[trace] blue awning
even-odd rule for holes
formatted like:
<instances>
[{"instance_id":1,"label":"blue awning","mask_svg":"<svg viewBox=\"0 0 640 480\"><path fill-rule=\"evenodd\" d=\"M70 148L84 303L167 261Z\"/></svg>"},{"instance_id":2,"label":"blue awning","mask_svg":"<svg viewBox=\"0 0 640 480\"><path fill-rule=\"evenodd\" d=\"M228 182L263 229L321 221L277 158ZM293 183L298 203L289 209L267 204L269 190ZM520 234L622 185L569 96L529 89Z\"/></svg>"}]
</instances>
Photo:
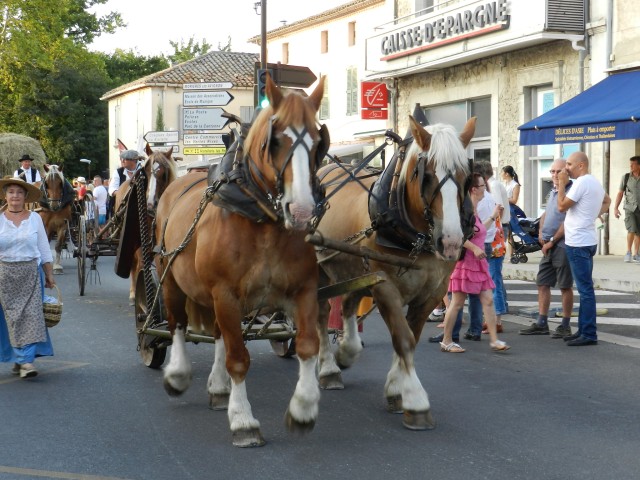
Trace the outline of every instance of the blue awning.
<instances>
[{"instance_id":1,"label":"blue awning","mask_svg":"<svg viewBox=\"0 0 640 480\"><path fill-rule=\"evenodd\" d=\"M632 139L640 139L640 70L611 75L580 94L540 116L520 126L520 145L534 145L564 143L575 143Z\"/></svg>"}]
</instances>

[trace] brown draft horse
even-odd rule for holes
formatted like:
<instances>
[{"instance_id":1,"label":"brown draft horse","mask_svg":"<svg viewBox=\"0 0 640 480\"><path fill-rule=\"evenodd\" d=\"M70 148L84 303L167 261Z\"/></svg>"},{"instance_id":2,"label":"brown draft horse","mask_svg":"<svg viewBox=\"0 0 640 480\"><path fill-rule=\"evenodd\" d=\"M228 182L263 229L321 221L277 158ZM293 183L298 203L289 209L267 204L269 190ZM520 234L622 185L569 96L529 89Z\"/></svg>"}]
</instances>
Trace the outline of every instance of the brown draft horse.
<instances>
[{"instance_id":1,"label":"brown draft horse","mask_svg":"<svg viewBox=\"0 0 640 480\"><path fill-rule=\"evenodd\" d=\"M406 214L415 230L424 233L429 242L418 252L413 252L417 269L405 269L372 260L367 261L371 271L384 271L389 279L370 288L377 306L391 334L394 354L384 389L388 410L395 412L404 412L404 424L407 428L419 430L434 427L428 397L417 376L414 366L414 352L426 318L447 292L449 277L459 256L463 242L463 230L461 224L461 210L465 197L465 183L470 172L465 148L475 132L475 117L468 121L459 138L453 127L440 124L429 127L430 133L410 116L411 130L414 140L407 149L404 161L395 171L398 185L403 187ZM354 182L349 183L330 197L335 188L329 185L339 171L335 170L324 179L322 168L318 173L326 187L331 206L320 223L318 230L326 239L343 240L362 232L360 245L388 254L408 256L410 252L381 246L377 240L379 233L375 229L368 237L363 233L372 226L368 210L369 192ZM343 389L339 366L346 367L351 366L363 348L357 330L356 312L359 301L365 292L359 291L342 296L343 306L344 336L335 357L331 352L327 335L328 305L321 304L320 384L324 389ZM333 250L318 250L318 256L322 271L332 283L365 274L367 266L360 257L342 254L331 256ZM364 186L370 187L376 179L363 179ZM402 309L408 305L406 318Z\"/></svg>"},{"instance_id":2,"label":"brown draft horse","mask_svg":"<svg viewBox=\"0 0 640 480\"><path fill-rule=\"evenodd\" d=\"M53 265L53 270L55 274L63 274L63 268L61 264L61 253L65 243L68 226L72 216L72 206L75 196L75 191L72 186L64 176L62 172L62 167L57 165L44 165L44 169L46 173L41 185L42 195L38 212L43 221L47 235L50 241L53 237L54 232L57 237L55 248L56 253Z\"/></svg>"},{"instance_id":3,"label":"brown draft horse","mask_svg":"<svg viewBox=\"0 0 640 480\"><path fill-rule=\"evenodd\" d=\"M234 445L243 448L264 445L259 422L252 414L245 383L250 363L249 353L244 343L241 328L242 317L263 306L281 310L296 320L296 350L299 361L299 379L285 415L288 429L302 432L312 430L318 414L319 389L315 371L319 344L317 328L318 310L318 269L313 247L303 239L315 212L316 203L312 186L316 185L317 154L324 146L315 119L323 96L324 78L308 98L293 92L286 95L268 78L267 93L270 103L256 118L245 139L242 158L235 157L235 161L245 165L256 188L254 194L274 199L269 209L278 214L278 219L258 222L214 203L207 204L185 249L175 257L162 285L162 292L172 339L170 361L164 370L165 389L172 395L182 394L190 385L192 367L185 350L185 331L187 327L211 333L216 338L214 363L208 381L208 391L214 409L227 408ZM168 258L183 241L194 220L207 185L201 174L183 176L169 186L159 201L155 234ZM160 276L166 271L167 257L157 265ZM206 325L199 324L197 318L205 319Z\"/></svg>"},{"instance_id":4,"label":"brown draft horse","mask_svg":"<svg viewBox=\"0 0 640 480\"><path fill-rule=\"evenodd\" d=\"M143 162L140 168L144 169L148 180L146 194L148 211L154 212L160 198L170 183L178 178L177 173L176 163L172 156L173 150L173 146L167 152L155 151L147 144L145 150L148 158ZM142 266L140 247L133 253L131 265L130 274L130 286L129 299L131 306L135 301L135 290L138 273ZM129 189L130 180L126 180L117 190L115 196L115 211L117 211Z\"/></svg>"}]
</instances>

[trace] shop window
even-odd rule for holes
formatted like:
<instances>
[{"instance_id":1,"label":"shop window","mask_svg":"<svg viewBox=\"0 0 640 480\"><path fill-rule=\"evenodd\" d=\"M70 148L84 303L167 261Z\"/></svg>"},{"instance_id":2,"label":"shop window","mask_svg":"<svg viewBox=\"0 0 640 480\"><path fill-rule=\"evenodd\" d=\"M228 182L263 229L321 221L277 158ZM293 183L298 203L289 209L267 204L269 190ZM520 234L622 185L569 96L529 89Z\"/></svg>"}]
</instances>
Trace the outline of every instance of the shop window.
<instances>
[{"instance_id":1,"label":"shop window","mask_svg":"<svg viewBox=\"0 0 640 480\"><path fill-rule=\"evenodd\" d=\"M491 137L491 101L490 97L470 100L441 105L423 108L429 124L442 123L452 125L457 131L461 131L469 118L473 116L477 117L475 134L473 138Z\"/></svg>"},{"instance_id":2,"label":"shop window","mask_svg":"<svg viewBox=\"0 0 640 480\"><path fill-rule=\"evenodd\" d=\"M348 46L355 46L356 42L356 23L355 21L353 22L349 22L348 27Z\"/></svg>"}]
</instances>

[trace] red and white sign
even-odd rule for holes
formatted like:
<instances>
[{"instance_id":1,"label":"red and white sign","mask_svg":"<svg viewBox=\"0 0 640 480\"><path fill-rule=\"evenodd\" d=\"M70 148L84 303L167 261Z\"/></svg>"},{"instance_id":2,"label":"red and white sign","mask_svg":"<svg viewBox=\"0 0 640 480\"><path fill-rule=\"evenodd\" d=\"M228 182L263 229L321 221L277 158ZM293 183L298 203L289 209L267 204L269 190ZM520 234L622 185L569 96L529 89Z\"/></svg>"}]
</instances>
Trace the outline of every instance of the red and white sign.
<instances>
[{"instance_id":1,"label":"red and white sign","mask_svg":"<svg viewBox=\"0 0 640 480\"><path fill-rule=\"evenodd\" d=\"M361 84L361 106L363 109L376 108L387 108L388 102L388 92L386 84L379 82L363 81Z\"/></svg>"},{"instance_id":2,"label":"red and white sign","mask_svg":"<svg viewBox=\"0 0 640 480\"><path fill-rule=\"evenodd\" d=\"M370 109L366 110L362 109L361 112L361 119L388 119L388 110L384 109Z\"/></svg>"}]
</instances>

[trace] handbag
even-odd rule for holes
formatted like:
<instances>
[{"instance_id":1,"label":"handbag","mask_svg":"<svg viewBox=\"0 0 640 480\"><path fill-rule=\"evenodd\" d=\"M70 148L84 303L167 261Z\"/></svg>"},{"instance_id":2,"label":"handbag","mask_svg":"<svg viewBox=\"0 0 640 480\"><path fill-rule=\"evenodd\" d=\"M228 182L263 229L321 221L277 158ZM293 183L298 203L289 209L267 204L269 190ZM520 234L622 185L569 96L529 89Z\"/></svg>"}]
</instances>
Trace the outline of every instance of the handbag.
<instances>
[{"instance_id":1,"label":"handbag","mask_svg":"<svg viewBox=\"0 0 640 480\"><path fill-rule=\"evenodd\" d=\"M45 322L46 327L50 328L56 326L60 322L62 313L62 305L60 291L57 285L53 285L57 292L57 298L55 303L53 302L49 303L43 302L43 311Z\"/></svg>"},{"instance_id":2,"label":"handbag","mask_svg":"<svg viewBox=\"0 0 640 480\"><path fill-rule=\"evenodd\" d=\"M495 221L496 231L494 239L491 244L492 246L492 258L503 257L506 253L506 246L503 227L498 216Z\"/></svg>"}]
</instances>

